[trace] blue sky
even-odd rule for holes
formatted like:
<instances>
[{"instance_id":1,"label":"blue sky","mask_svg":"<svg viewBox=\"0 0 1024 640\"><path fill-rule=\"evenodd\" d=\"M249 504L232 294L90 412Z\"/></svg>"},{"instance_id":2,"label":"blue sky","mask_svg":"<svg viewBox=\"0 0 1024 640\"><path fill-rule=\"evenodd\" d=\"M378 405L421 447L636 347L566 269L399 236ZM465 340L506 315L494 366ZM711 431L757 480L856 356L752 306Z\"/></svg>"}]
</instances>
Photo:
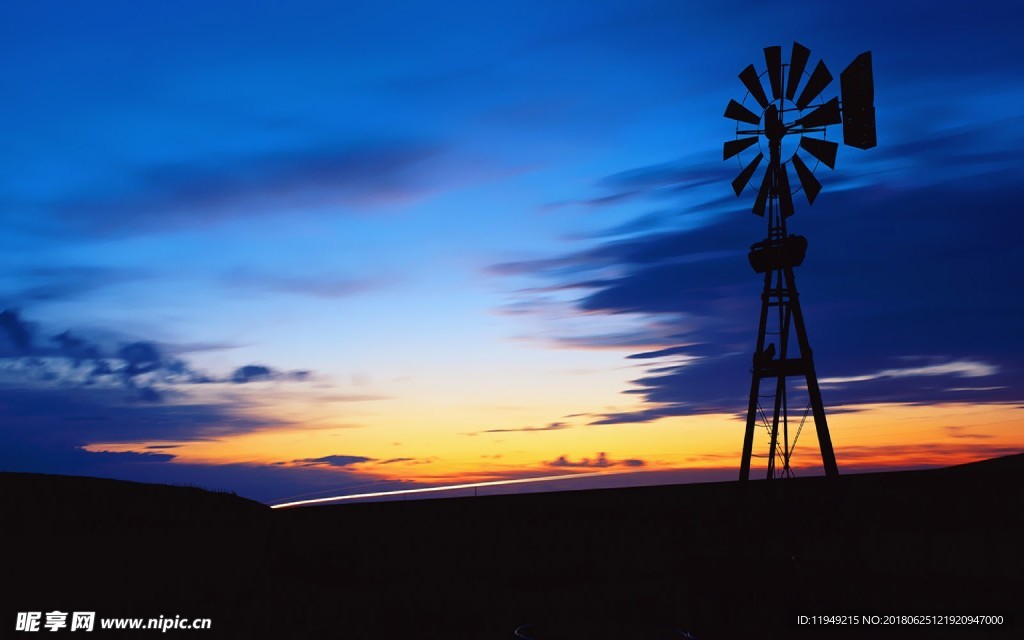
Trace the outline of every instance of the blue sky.
<instances>
[{"instance_id":1,"label":"blue sky","mask_svg":"<svg viewBox=\"0 0 1024 640\"><path fill-rule=\"evenodd\" d=\"M664 421L742 411L759 284L742 255L764 228L728 185L738 169L720 156L734 124L721 116L728 99L744 97L736 74L750 62L763 68L761 47L800 41L837 73L862 50L874 52L879 147L866 152L842 146L835 171L818 170L824 190L812 209L800 201L791 229L810 237L810 254L798 276L827 405L864 412L884 406L975 407L999 426L968 441L929 434L945 453L994 454L1022 447L1012 409L1021 399L1023 223L1017 211L1024 126L1017 9L1009 4L862 3L855 9L818 3L524 2L501 6L460 3L179 2L174 4L33 2L0 7L5 152L0 158L0 307L0 468L208 484L266 500L339 486L526 476L566 460L644 461L650 469L685 468L676 450L734 465L719 437ZM907 439L896 432L856 446L896 447Z\"/></svg>"}]
</instances>

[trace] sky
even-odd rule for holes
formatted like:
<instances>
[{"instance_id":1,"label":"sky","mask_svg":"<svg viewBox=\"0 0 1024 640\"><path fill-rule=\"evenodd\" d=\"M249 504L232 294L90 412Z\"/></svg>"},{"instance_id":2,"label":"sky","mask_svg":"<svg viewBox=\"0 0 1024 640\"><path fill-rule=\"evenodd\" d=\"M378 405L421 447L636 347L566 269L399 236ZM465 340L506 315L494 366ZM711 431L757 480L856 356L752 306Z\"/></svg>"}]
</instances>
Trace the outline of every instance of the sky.
<instances>
[{"instance_id":1,"label":"sky","mask_svg":"<svg viewBox=\"0 0 1024 640\"><path fill-rule=\"evenodd\" d=\"M859 3L515 2L50 2L0 4L3 147L0 164L0 470L99 476L223 489L272 504L288 499L586 473L588 481L627 484L733 479L738 471L761 284L744 255L764 235L764 221L750 213L753 195L732 193L737 161L722 161L722 143L735 138L735 122L721 117L729 99L745 100L738 73L750 63L764 70L762 47L800 42L837 77L822 96L838 96L838 73L861 51L873 51L878 147L866 151L841 145L835 169L817 168L823 190L811 208L801 196L789 230L809 237L808 256L796 274L840 473L944 465L1024 451L1024 286L1024 226L1018 201L1024 141L1021 11L1010 3ZM817 444L809 428L794 453L796 475L821 473Z\"/></svg>"}]
</instances>

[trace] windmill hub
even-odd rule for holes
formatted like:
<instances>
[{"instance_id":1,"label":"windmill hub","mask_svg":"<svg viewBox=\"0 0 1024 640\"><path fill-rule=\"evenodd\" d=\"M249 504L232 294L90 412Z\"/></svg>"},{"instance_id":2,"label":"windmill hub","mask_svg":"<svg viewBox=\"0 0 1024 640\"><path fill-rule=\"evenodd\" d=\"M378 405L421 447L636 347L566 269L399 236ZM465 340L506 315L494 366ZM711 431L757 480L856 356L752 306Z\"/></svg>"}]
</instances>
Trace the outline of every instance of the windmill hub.
<instances>
[{"instance_id":1,"label":"windmill hub","mask_svg":"<svg viewBox=\"0 0 1024 640\"><path fill-rule=\"evenodd\" d=\"M772 141L779 144L780 162L785 163L789 161L799 148L799 138L792 136L786 136L786 130L794 125L794 121L801 116L801 111L793 102L786 100L781 100L781 107L777 107L774 103L764 110L761 116L760 127L764 133L759 134L758 141L759 149L763 155L770 158Z\"/></svg>"},{"instance_id":2,"label":"windmill hub","mask_svg":"<svg viewBox=\"0 0 1024 640\"><path fill-rule=\"evenodd\" d=\"M752 378L739 479L748 480L756 427L761 423L768 437L767 478L794 476L791 459L808 413L812 414L826 476L839 475L795 281L794 269L802 264L808 244L804 237L788 233L787 220L795 212L792 194L802 189L811 205L822 188L813 171L823 164L833 170L839 144L826 138L826 127L842 122L844 143L864 150L875 146L874 99L870 51L860 55L841 73L842 106L837 96L826 101L819 97L834 78L821 60L810 74L803 73L811 51L795 42L788 65L782 62L781 46L764 48L766 71L759 73L752 63L738 75L748 92L741 102L730 100L724 115L736 121L736 138L724 143L723 160L737 155L742 170L731 184L737 196L750 184L757 188L752 212L767 219L766 239L753 245L747 257L756 273L765 275L758 335L751 366ZM741 155L756 144L759 152L747 162ZM788 377L804 378L804 385L787 386ZM789 166L795 170L798 186L791 189ZM760 117L750 109L757 103L761 109ZM753 179L760 169L760 179Z\"/></svg>"}]
</instances>

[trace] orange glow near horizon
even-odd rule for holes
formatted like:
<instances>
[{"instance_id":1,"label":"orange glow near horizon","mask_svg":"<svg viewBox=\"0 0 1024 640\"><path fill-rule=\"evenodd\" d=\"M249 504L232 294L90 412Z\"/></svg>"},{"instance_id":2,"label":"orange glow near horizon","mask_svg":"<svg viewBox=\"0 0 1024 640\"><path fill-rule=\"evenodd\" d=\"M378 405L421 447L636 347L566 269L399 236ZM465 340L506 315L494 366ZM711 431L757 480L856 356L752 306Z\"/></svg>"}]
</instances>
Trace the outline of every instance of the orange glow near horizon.
<instances>
[{"instance_id":1,"label":"orange glow near horizon","mask_svg":"<svg viewBox=\"0 0 1024 640\"><path fill-rule=\"evenodd\" d=\"M200 441L171 442L93 443L85 448L90 451L145 452L152 446L175 445L174 449L157 449L176 455L172 463L277 465L295 467L314 466L378 480L391 480L429 484L483 482L561 471L705 469L738 468L744 421L735 415L719 414L664 418L647 423L590 426L592 415L550 419L564 414L558 406L527 407L509 412L483 407L450 414L415 412L396 402L385 412L366 416L365 426L353 427L344 420L323 417L310 423L294 423ZM948 404L937 405L871 404L845 407L827 418L841 471L951 465L1024 451L1024 414L1018 404ZM797 475L812 473L821 463L812 422L808 420L792 460ZM313 461L328 456L359 456L368 460L335 467ZM541 428L560 421L564 426L546 431ZM603 466L596 466L600 452L607 454ZM533 431L521 431L523 424L535 425ZM763 443L755 439L755 451ZM755 461L753 477L759 477Z\"/></svg>"}]
</instances>

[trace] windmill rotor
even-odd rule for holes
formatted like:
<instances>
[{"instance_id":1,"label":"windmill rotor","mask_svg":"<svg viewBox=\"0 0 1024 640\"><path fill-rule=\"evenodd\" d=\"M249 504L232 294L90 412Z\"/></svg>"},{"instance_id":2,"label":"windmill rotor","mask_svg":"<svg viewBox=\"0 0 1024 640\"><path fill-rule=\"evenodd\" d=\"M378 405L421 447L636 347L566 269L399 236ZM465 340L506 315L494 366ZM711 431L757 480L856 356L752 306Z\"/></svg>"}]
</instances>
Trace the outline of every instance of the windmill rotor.
<instances>
[{"instance_id":1,"label":"windmill rotor","mask_svg":"<svg viewBox=\"0 0 1024 640\"><path fill-rule=\"evenodd\" d=\"M814 172L822 165L834 170L839 143L827 138L827 127L842 123L844 143L864 150L876 146L871 59L870 51L861 54L840 75L842 102L838 96L825 100L822 95L835 78L820 59L809 73L810 49L794 41L788 62L783 63L782 46L764 47L765 69L759 73L754 64L747 65L738 76L747 92L742 101L729 100L724 116L736 122L736 137L723 144L723 160L736 157L741 170L731 185L738 197L747 186L757 191L752 212L763 217L769 201L776 201L784 218L794 213L793 194L801 190L812 205L823 187ZM795 188L790 183L790 163L796 175ZM764 171L759 180L753 180L759 169Z\"/></svg>"}]
</instances>

